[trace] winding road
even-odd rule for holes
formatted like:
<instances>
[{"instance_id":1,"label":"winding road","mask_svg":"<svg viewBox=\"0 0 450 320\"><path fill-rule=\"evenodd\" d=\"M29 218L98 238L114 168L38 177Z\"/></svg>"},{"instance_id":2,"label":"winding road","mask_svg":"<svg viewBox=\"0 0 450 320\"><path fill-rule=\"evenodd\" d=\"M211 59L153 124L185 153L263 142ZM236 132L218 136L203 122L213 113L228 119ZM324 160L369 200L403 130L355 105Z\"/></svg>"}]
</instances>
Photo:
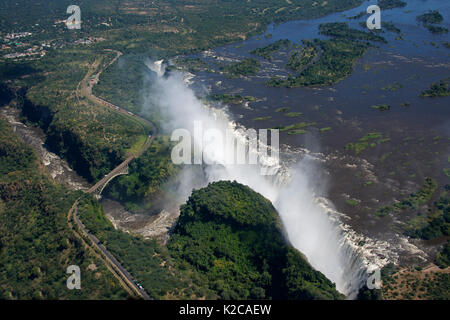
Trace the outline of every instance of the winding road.
<instances>
[{"instance_id":1,"label":"winding road","mask_svg":"<svg viewBox=\"0 0 450 320\"><path fill-rule=\"evenodd\" d=\"M99 105L110 108L114 111L129 117L133 117L140 122L146 124L152 128L152 135L148 135L146 141L137 153L131 154L120 164L88 190L87 193L93 194L97 189L106 184L123 170L130 162L144 153L149 148L153 141L156 134L157 130L154 124L147 120L100 98L92 94L92 87L98 80L103 69L99 70L99 72L92 77L93 72L99 67L99 62L97 59L90 68L87 74L78 85L76 91L76 96L79 103L81 97L85 97L90 101ZM99 240L96 236L91 233L79 219L78 214L78 205L79 199L77 199L68 213L68 222L69 226L77 236L80 236L74 228L71 220L73 219L83 237L90 240L91 243L90 248L95 252L99 252L102 257L98 256L107 266L108 268L119 281L126 291L139 297L145 300L153 300L130 274ZM120 51L108 50L106 51L112 51L117 53L116 57L105 67L110 67L122 54ZM95 79L91 83L89 79Z\"/></svg>"}]
</instances>

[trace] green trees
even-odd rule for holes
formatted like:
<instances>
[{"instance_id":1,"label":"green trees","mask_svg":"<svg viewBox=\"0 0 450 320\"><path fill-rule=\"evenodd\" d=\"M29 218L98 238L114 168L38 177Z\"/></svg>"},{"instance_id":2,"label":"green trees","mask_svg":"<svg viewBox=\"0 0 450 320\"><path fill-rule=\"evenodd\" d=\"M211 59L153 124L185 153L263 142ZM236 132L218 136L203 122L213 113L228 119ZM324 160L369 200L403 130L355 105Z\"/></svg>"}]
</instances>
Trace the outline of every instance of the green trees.
<instances>
[{"instance_id":1,"label":"green trees","mask_svg":"<svg viewBox=\"0 0 450 320\"><path fill-rule=\"evenodd\" d=\"M290 41L287 39L281 39L265 47L256 49L251 51L250 53L261 57L270 61L272 61L273 57L273 54L280 50L281 48L290 46Z\"/></svg>"},{"instance_id":2,"label":"green trees","mask_svg":"<svg viewBox=\"0 0 450 320\"><path fill-rule=\"evenodd\" d=\"M156 195L161 191L162 185L175 175L178 170L173 164L170 158L171 151L170 144L167 137L158 136L154 140L152 144L146 152L138 158L133 161L129 164L129 174L125 176L121 176L110 182L104 191L106 195L125 204L129 210L138 210L141 206L150 207L152 204Z\"/></svg>"},{"instance_id":3,"label":"green trees","mask_svg":"<svg viewBox=\"0 0 450 320\"><path fill-rule=\"evenodd\" d=\"M225 74L232 78L238 78L244 76L255 75L259 70L261 65L259 61L249 58L247 58L239 62L228 64L226 65L221 68Z\"/></svg>"},{"instance_id":4,"label":"green trees","mask_svg":"<svg viewBox=\"0 0 450 320\"><path fill-rule=\"evenodd\" d=\"M314 270L299 252L286 243L282 234L281 223L274 208L269 201L249 188L236 182L223 181L210 184L207 188L194 191L186 204L181 207L181 214L168 247L172 255L178 263L187 265L203 275L210 289L223 299L336 299L341 297L332 284L323 274Z\"/></svg>"},{"instance_id":5,"label":"green trees","mask_svg":"<svg viewBox=\"0 0 450 320\"><path fill-rule=\"evenodd\" d=\"M400 7L404 7L408 4L407 3L401 0L378 0L378 4L382 10L392 9L395 8Z\"/></svg>"},{"instance_id":6,"label":"green trees","mask_svg":"<svg viewBox=\"0 0 450 320\"><path fill-rule=\"evenodd\" d=\"M101 262L83 248L68 226L66 216L72 204L79 195L54 182L42 172L34 152L15 135L5 120L0 117L0 293L2 299L126 299L128 295ZM82 290L68 290L66 286L66 268L70 265L78 265L82 271ZM97 270L93 271L86 268L95 263Z\"/></svg>"},{"instance_id":7,"label":"green trees","mask_svg":"<svg viewBox=\"0 0 450 320\"><path fill-rule=\"evenodd\" d=\"M450 78L446 78L438 82L431 84L430 88L423 91L420 95L420 97L443 97L450 96Z\"/></svg>"},{"instance_id":8,"label":"green trees","mask_svg":"<svg viewBox=\"0 0 450 320\"><path fill-rule=\"evenodd\" d=\"M444 19L442 15L439 11L435 10L431 10L430 12L420 15L417 17L417 21L424 23L429 24L429 23L436 24L442 23Z\"/></svg>"},{"instance_id":9,"label":"green trees","mask_svg":"<svg viewBox=\"0 0 450 320\"><path fill-rule=\"evenodd\" d=\"M179 298L192 299L203 297L212 298L216 297L211 291L204 287L202 282L199 281L195 271L185 270L174 264L166 248L157 243L156 240L146 240L141 237L115 229L105 215L102 207L97 201L90 197L85 197L80 201L79 208L79 216L81 221L85 224L86 228L94 234L130 273L133 277L139 281L152 298L159 299L175 299Z\"/></svg>"},{"instance_id":10,"label":"green trees","mask_svg":"<svg viewBox=\"0 0 450 320\"><path fill-rule=\"evenodd\" d=\"M421 22L424 26L426 28L432 33L435 34L445 34L449 32L447 28L439 26L433 25L435 24L439 24L443 22L444 18L440 13L439 11L435 10L430 10L429 12L421 15L417 16L417 21Z\"/></svg>"}]
</instances>

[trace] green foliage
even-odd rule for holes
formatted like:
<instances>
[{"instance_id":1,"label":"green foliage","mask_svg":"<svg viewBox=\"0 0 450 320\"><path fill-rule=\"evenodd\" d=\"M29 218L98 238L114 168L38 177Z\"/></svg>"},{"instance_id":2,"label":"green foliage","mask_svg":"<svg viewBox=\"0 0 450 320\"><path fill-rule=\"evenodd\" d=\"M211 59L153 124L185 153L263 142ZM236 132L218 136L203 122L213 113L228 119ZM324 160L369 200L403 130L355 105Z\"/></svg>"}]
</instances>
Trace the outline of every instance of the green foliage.
<instances>
[{"instance_id":1,"label":"green foliage","mask_svg":"<svg viewBox=\"0 0 450 320\"><path fill-rule=\"evenodd\" d=\"M296 123L291 125L283 126L278 126L274 128L280 130L280 132L284 132L288 131L290 133L294 134L305 133L303 129L304 129L310 126L314 126L317 124L314 122L309 123L307 122L299 122L301 123Z\"/></svg>"},{"instance_id":2,"label":"green foliage","mask_svg":"<svg viewBox=\"0 0 450 320\"><path fill-rule=\"evenodd\" d=\"M392 106L385 104L381 104L383 105L375 105L370 108L372 108L376 109L380 111L389 111L391 107Z\"/></svg>"},{"instance_id":3,"label":"green foliage","mask_svg":"<svg viewBox=\"0 0 450 320\"><path fill-rule=\"evenodd\" d=\"M85 250L69 228L67 222L67 214L73 203L79 194L70 191L60 185L55 184L50 177L42 173L37 158L31 149L13 133L6 121L0 118L0 241L0 299L123 299L129 296L102 263L95 257ZM82 290L70 290L65 286L68 275L66 270L69 265L77 265L81 268L82 282ZM94 263L98 270L92 271L87 267ZM12 162L17 162L13 168Z\"/></svg>"},{"instance_id":4,"label":"green foliage","mask_svg":"<svg viewBox=\"0 0 450 320\"><path fill-rule=\"evenodd\" d=\"M348 143L345 148L349 151L354 151L355 155L359 154L363 151L370 148L374 148L378 144L389 141L388 138L383 139L383 137L381 133L376 132L374 133L369 133L359 139L359 141L355 143Z\"/></svg>"},{"instance_id":5,"label":"green foliage","mask_svg":"<svg viewBox=\"0 0 450 320\"><path fill-rule=\"evenodd\" d=\"M131 111L136 114L140 112L143 102L139 93L138 88L141 88L144 84L144 78L146 67L144 63L145 58L138 55L129 54L126 57L122 56L119 58L118 62L103 71L100 77L98 84L93 87L93 94L107 101L110 101L119 106Z\"/></svg>"},{"instance_id":6,"label":"green foliage","mask_svg":"<svg viewBox=\"0 0 450 320\"><path fill-rule=\"evenodd\" d=\"M288 48L290 45L290 41L287 39L281 39L265 47L256 49L251 51L250 54L253 54L261 57L270 61L272 61L273 57L273 54L277 52L284 47L284 48Z\"/></svg>"},{"instance_id":7,"label":"green foliage","mask_svg":"<svg viewBox=\"0 0 450 320\"><path fill-rule=\"evenodd\" d=\"M428 29L431 33L440 35L442 34L446 34L450 31L448 29L444 27L436 26L428 24L423 25Z\"/></svg>"},{"instance_id":8,"label":"green foliage","mask_svg":"<svg viewBox=\"0 0 450 320\"><path fill-rule=\"evenodd\" d=\"M450 78L446 78L436 83L433 83L430 87L430 88L422 92L420 96L423 97L443 97L450 96Z\"/></svg>"},{"instance_id":9,"label":"green foliage","mask_svg":"<svg viewBox=\"0 0 450 320\"><path fill-rule=\"evenodd\" d=\"M406 7L407 3L401 0L378 0L378 4L381 9L384 10L396 8Z\"/></svg>"},{"instance_id":10,"label":"green foliage","mask_svg":"<svg viewBox=\"0 0 450 320\"><path fill-rule=\"evenodd\" d=\"M449 32L448 28L432 25L435 24L439 24L443 22L444 18L440 12L436 10L430 10L429 12L418 16L416 19L420 22L423 23L424 27L428 29L431 33L436 34L445 34Z\"/></svg>"},{"instance_id":11,"label":"green foliage","mask_svg":"<svg viewBox=\"0 0 450 320\"><path fill-rule=\"evenodd\" d=\"M333 37L338 39L355 40L377 41L380 42L387 43L384 38L369 32L365 32L355 29L349 28L348 23L344 22L337 22L333 23L327 23L319 25L319 33L325 35Z\"/></svg>"},{"instance_id":12,"label":"green foliage","mask_svg":"<svg viewBox=\"0 0 450 320\"><path fill-rule=\"evenodd\" d=\"M208 64L199 58L178 58L174 60L175 65L174 67L179 70L186 71L193 73L197 73L201 71L212 72L214 71L208 66ZM173 67L172 66L168 66L165 71L171 71Z\"/></svg>"},{"instance_id":13,"label":"green foliage","mask_svg":"<svg viewBox=\"0 0 450 320\"><path fill-rule=\"evenodd\" d=\"M290 107L282 107L277 109L274 111L279 113L281 113L279 112L284 113L290 111Z\"/></svg>"},{"instance_id":14,"label":"green foliage","mask_svg":"<svg viewBox=\"0 0 450 320\"><path fill-rule=\"evenodd\" d=\"M446 267L450 266L450 241L449 241L443 245L441 249L437 254L435 261L438 266L443 269L448 268Z\"/></svg>"},{"instance_id":15,"label":"green foliage","mask_svg":"<svg viewBox=\"0 0 450 320\"><path fill-rule=\"evenodd\" d=\"M243 76L247 76L254 75L259 71L261 65L259 61L249 58L247 58L239 62L233 63L228 64L222 67L221 68L221 69L228 77L233 78L238 78Z\"/></svg>"},{"instance_id":16,"label":"green foliage","mask_svg":"<svg viewBox=\"0 0 450 320\"><path fill-rule=\"evenodd\" d=\"M427 216L420 215L416 218L411 220L407 225L405 233L414 238L418 238L428 240L430 240L450 235L450 199L447 193L444 193L433 205L433 212L428 213ZM426 200L428 195L421 195L426 198L422 202Z\"/></svg>"},{"instance_id":17,"label":"green foliage","mask_svg":"<svg viewBox=\"0 0 450 320\"><path fill-rule=\"evenodd\" d=\"M84 77L88 71L87 67L95 61L92 51L66 50L58 54L50 54L35 63L38 70L46 70L47 74L44 80L26 91L21 98L22 115L29 121L39 125L44 131L46 135L46 143L51 150L67 160L70 165L82 176L91 181L95 181L101 178L125 159L126 153L146 132L146 128L131 118L115 112L109 108L97 105L86 99L77 99L75 92L78 84ZM98 59L100 66L110 61L111 56L102 52L102 59Z\"/></svg>"},{"instance_id":18,"label":"green foliage","mask_svg":"<svg viewBox=\"0 0 450 320\"><path fill-rule=\"evenodd\" d=\"M319 25L319 33L333 37L333 40L323 40L315 39L312 41L304 41L305 47L300 54L295 52L290 58L287 66L295 71L300 72L295 76L289 75L286 80L275 76L268 81L267 85L275 87L285 86L289 88L303 86L317 86L332 85L343 79L352 73L355 61L361 57L371 45L368 41L377 41L386 43L385 39L372 33L365 32L350 28L347 23L328 23ZM361 42L357 40L363 40L367 42Z\"/></svg>"},{"instance_id":19,"label":"green foliage","mask_svg":"<svg viewBox=\"0 0 450 320\"><path fill-rule=\"evenodd\" d=\"M377 215L380 216L388 215L392 212L399 212L403 210L418 210L419 206L427 203L431 198L437 189L437 182L430 178L427 178L425 181L423 186L415 193L410 194L409 196L402 200L397 202L390 206L383 207L377 211Z\"/></svg>"},{"instance_id":20,"label":"green foliage","mask_svg":"<svg viewBox=\"0 0 450 320\"><path fill-rule=\"evenodd\" d=\"M129 174L124 176L120 176L116 178L108 184L104 191L105 195L122 203L130 210L135 210L140 204L148 208L152 205L156 195L161 192L162 185L177 173L177 169L171 160L171 146L168 137L157 136L154 140L152 144L146 152L129 164Z\"/></svg>"},{"instance_id":21,"label":"green foliage","mask_svg":"<svg viewBox=\"0 0 450 320\"><path fill-rule=\"evenodd\" d=\"M383 89L381 90L385 91L389 91L393 92L398 90L402 88L403 88L403 86L402 84L398 82L395 82L391 84L381 88Z\"/></svg>"},{"instance_id":22,"label":"green foliage","mask_svg":"<svg viewBox=\"0 0 450 320\"><path fill-rule=\"evenodd\" d=\"M234 95L228 94L214 94L208 97L214 101L218 101L222 102L226 104L235 104L233 105L241 104L247 102L252 102L256 101L256 98L251 96Z\"/></svg>"},{"instance_id":23,"label":"green foliage","mask_svg":"<svg viewBox=\"0 0 450 320\"><path fill-rule=\"evenodd\" d=\"M290 57L286 67L300 73L300 71L314 61L318 56L319 52L318 48L314 46L312 42L308 41L302 41L305 45L301 52L296 52L292 55Z\"/></svg>"},{"instance_id":24,"label":"green foliage","mask_svg":"<svg viewBox=\"0 0 450 320\"><path fill-rule=\"evenodd\" d=\"M391 32L398 33L396 34L401 34L401 30L395 26L392 22L383 22L382 27Z\"/></svg>"},{"instance_id":25,"label":"green foliage","mask_svg":"<svg viewBox=\"0 0 450 320\"><path fill-rule=\"evenodd\" d=\"M319 59L314 63L309 65L299 73L296 77L290 76L286 79L281 79L276 76L269 80L268 85L276 87L284 86L287 87L312 86L321 86L334 84L348 76L353 72L353 63L364 54L369 46L366 44L350 41L338 40L322 40L314 39L314 45L321 47L321 53Z\"/></svg>"},{"instance_id":26,"label":"green foliage","mask_svg":"<svg viewBox=\"0 0 450 320\"><path fill-rule=\"evenodd\" d=\"M416 19L418 19L416 20L425 24L437 24L442 23L444 19L442 15L439 11L435 10L430 10L429 12L418 16Z\"/></svg>"},{"instance_id":27,"label":"green foliage","mask_svg":"<svg viewBox=\"0 0 450 320\"><path fill-rule=\"evenodd\" d=\"M115 229L111 223L106 217L100 204L93 199L86 197L80 201L79 208L79 213L80 219L85 225L105 246L110 251L135 279L140 282L150 296L156 299L168 299L179 298L190 299L202 297L204 294L208 298L214 298L214 296L208 289L202 289L202 284L195 284L191 281L198 281L198 277L195 272L181 271L175 266L166 249L160 245L154 240L146 240L141 237L120 231Z\"/></svg>"},{"instance_id":28,"label":"green foliage","mask_svg":"<svg viewBox=\"0 0 450 320\"><path fill-rule=\"evenodd\" d=\"M274 208L270 202L249 188L238 183L222 181L214 183L203 189L194 190L186 204L181 207L181 214L168 247L170 251L178 263L185 264L201 273L209 286L221 299L333 299L342 297L335 289L334 285L319 272L313 270L302 255L286 243L282 234L281 223Z\"/></svg>"}]
</instances>

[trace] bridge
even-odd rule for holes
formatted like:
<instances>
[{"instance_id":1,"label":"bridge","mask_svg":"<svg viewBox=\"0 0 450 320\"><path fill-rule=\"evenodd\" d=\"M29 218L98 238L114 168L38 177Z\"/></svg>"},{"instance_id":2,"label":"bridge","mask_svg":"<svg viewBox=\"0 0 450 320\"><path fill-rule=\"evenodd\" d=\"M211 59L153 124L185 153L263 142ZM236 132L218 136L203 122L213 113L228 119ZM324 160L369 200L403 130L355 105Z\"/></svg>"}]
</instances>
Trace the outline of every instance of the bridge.
<instances>
[{"instance_id":1,"label":"bridge","mask_svg":"<svg viewBox=\"0 0 450 320\"><path fill-rule=\"evenodd\" d=\"M129 173L129 163L136 158L142 155L151 145L157 133L157 130L153 123L141 117L119 107L92 94L92 87L93 83L89 85L88 80L99 64L95 63L91 67L83 80L78 85L76 91L76 95L79 102L81 97L85 97L95 103L109 108L116 112L126 115L150 126L152 134L148 136L145 143L139 151L128 156L125 160L88 190L85 193L93 194L96 198L100 198L102 192L106 186L111 180L120 175L124 175ZM68 223L73 232L84 242L82 235L92 243L92 245L85 244L95 252L95 249L102 254L99 257L118 280L124 289L133 295L133 292L145 300L150 300L152 299L141 285L137 283L127 271L107 249L84 225L78 218L78 203L79 199L77 199L68 213ZM71 221L72 217L78 227L81 234L76 231ZM121 53L117 51L117 56L108 65L108 66L115 62L120 57ZM101 70L94 76L97 80L102 70Z\"/></svg>"},{"instance_id":2,"label":"bridge","mask_svg":"<svg viewBox=\"0 0 450 320\"><path fill-rule=\"evenodd\" d=\"M87 192L93 194L98 200L101 196L101 194L104 189L108 183L116 177L122 175L127 175L129 172L128 159L108 174L102 179L89 189Z\"/></svg>"}]
</instances>

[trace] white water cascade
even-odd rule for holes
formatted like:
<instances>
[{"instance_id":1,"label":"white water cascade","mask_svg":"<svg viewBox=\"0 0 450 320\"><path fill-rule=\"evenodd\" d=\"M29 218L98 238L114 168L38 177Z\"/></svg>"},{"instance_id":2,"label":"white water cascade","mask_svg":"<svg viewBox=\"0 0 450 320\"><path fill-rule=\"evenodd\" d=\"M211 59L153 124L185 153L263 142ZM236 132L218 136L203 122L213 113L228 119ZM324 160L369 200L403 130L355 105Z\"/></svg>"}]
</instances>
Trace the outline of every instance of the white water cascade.
<instances>
[{"instance_id":1,"label":"white water cascade","mask_svg":"<svg viewBox=\"0 0 450 320\"><path fill-rule=\"evenodd\" d=\"M364 283L367 277L367 269L373 268L357 246L353 244L351 230L339 220L339 215L327 201L319 197L314 191L317 184L314 180L314 173L321 169L312 156L306 156L290 167L283 166L275 176L262 176L257 165L230 165L219 162L215 165L189 166L181 172L179 192L185 202L193 189L205 186L210 182L222 180L235 180L250 187L264 196L272 202L280 215L288 238L293 246L303 253L314 268L320 271L336 284L338 290L350 298L355 298L359 289ZM236 135L241 134L236 125L224 111L207 106L196 97L193 91L186 85L181 74L175 73L168 77L164 77L155 71L159 76L153 80L145 95L147 108L157 108L166 121L163 125L164 131L170 135L174 129L183 128L192 132L194 121L200 121L204 129L213 128L220 130L233 129ZM160 62L149 68L153 70L162 70ZM200 166L203 175L202 179L197 179ZM238 140L245 137L238 136Z\"/></svg>"}]
</instances>

